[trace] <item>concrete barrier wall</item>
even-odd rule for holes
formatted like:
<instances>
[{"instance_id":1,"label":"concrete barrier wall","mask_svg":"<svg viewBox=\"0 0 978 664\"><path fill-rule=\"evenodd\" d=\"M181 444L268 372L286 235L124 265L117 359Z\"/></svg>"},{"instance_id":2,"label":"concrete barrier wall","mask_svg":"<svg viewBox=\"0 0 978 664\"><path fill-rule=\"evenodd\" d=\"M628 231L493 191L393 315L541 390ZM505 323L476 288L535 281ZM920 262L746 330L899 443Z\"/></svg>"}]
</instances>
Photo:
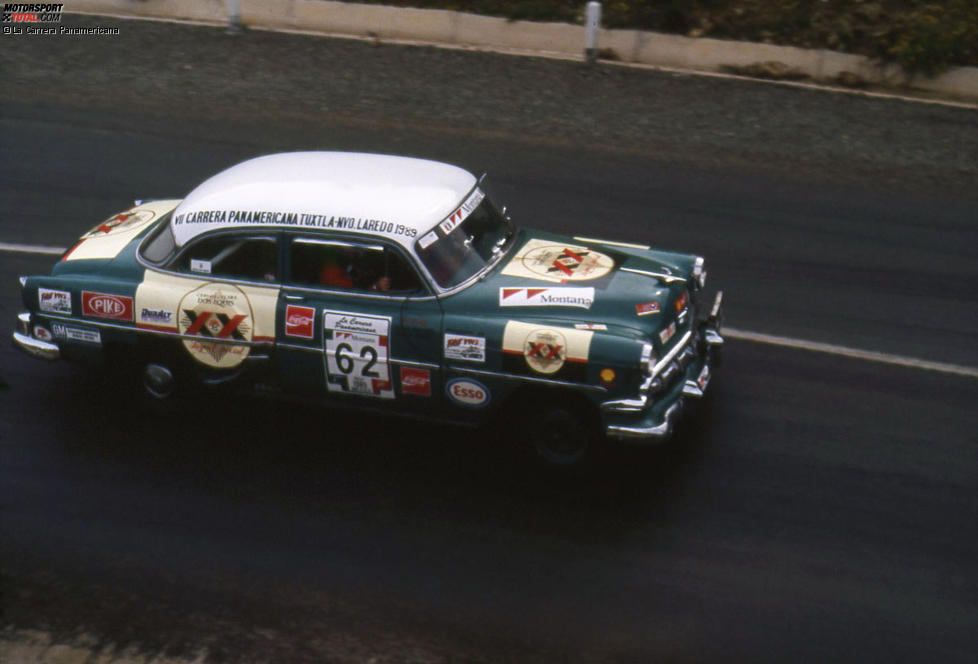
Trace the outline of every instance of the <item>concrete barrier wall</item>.
<instances>
[{"instance_id":1,"label":"concrete barrier wall","mask_svg":"<svg viewBox=\"0 0 978 664\"><path fill-rule=\"evenodd\" d=\"M258 28L289 29L331 34L554 54L584 58L584 26L516 21L452 11L406 8L317 0L237 0L242 24ZM899 67L881 67L866 57L830 51L672 35L644 31L601 29L598 48L611 49L622 62L715 72L773 61L818 81L831 81L846 71L868 82L892 85L907 83ZM64 11L192 20L219 23L229 20L228 0L68 0ZM909 87L978 101L978 67L961 67L934 78L915 77Z\"/></svg>"}]
</instances>

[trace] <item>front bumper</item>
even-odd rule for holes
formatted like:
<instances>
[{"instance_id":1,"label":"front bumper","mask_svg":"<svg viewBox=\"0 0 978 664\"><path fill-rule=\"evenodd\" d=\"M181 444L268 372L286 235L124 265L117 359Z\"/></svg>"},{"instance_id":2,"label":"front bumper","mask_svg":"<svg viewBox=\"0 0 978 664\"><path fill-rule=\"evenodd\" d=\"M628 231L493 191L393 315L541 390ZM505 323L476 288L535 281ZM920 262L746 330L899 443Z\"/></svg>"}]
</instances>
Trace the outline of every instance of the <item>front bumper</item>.
<instances>
[{"instance_id":1,"label":"front bumper","mask_svg":"<svg viewBox=\"0 0 978 664\"><path fill-rule=\"evenodd\" d=\"M31 315L27 312L23 312L18 315L17 326L12 336L13 346L33 357L48 360L58 360L61 356L60 348L57 344L39 339L33 336L31 322Z\"/></svg>"},{"instance_id":2,"label":"front bumper","mask_svg":"<svg viewBox=\"0 0 978 664\"><path fill-rule=\"evenodd\" d=\"M713 374L713 370L720 362L724 340L722 336L722 291L715 300L709 316L684 334L679 341L655 366L642 385L636 398L606 402L602 405L606 434L611 437L642 442L663 442L671 436L676 422L683 409L685 399L703 398Z\"/></svg>"}]
</instances>

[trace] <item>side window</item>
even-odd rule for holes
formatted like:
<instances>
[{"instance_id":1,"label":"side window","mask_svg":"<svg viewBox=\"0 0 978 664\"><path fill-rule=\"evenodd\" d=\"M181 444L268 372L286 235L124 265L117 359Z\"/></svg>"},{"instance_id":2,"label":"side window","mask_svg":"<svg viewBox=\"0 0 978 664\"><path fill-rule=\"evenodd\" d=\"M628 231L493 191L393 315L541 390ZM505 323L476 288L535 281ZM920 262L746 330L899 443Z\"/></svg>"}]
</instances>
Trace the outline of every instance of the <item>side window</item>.
<instances>
[{"instance_id":1,"label":"side window","mask_svg":"<svg viewBox=\"0 0 978 664\"><path fill-rule=\"evenodd\" d=\"M308 238L293 238L290 245L291 283L302 286L366 292L388 292L392 294L404 295L422 292L422 284L413 268L399 252L392 248L377 244L364 244L349 242L320 240Z\"/></svg>"},{"instance_id":2,"label":"side window","mask_svg":"<svg viewBox=\"0 0 978 664\"><path fill-rule=\"evenodd\" d=\"M202 239L183 252L169 268L192 274L260 281L276 281L279 275L277 241L272 237L259 237L219 236Z\"/></svg>"}]
</instances>

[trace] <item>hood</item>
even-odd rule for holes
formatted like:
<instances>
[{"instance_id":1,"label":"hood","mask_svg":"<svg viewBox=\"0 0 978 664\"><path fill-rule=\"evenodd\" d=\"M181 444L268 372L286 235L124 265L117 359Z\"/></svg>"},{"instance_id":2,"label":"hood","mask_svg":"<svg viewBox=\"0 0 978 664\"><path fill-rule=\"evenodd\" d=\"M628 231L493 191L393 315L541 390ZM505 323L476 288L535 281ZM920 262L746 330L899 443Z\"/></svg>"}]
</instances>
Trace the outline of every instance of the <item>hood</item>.
<instances>
[{"instance_id":1,"label":"hood","mask_svg":"<svg viewBox=\"0 0 978 664\"><path fill-rule=\"evenodd\" d=\"M657 251L646 247L606 243L528 230L522 232L514 248L485 278L449 300L474 311L497 311L500 316L526 321L588 329L610 329L637 337L648 337L669 326L684 303L688 279L696 257L692 255Z\"/></svg>"}]
</instances>

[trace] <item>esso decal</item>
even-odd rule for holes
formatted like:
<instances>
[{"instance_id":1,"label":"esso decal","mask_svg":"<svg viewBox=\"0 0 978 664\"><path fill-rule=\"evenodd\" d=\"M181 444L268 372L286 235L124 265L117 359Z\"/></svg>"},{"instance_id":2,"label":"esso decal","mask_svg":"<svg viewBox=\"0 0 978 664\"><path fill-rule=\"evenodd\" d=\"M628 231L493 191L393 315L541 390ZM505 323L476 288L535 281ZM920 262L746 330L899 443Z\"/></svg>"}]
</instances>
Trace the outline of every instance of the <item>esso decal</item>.
<instances>
[{"instance_id":1,"label":"esso decal","mask_svg":"<svg viewBox=\"0 0 978 664\"><path fill-rule=\"evenodd\" d=\"M466 379L454 379L446 384L446 390L449 397L454 401L462 405L473 407L481 407L488 403L490 399L490 394L488 389L483 385L477 381Z\"/></svg>"}]
</instances>

